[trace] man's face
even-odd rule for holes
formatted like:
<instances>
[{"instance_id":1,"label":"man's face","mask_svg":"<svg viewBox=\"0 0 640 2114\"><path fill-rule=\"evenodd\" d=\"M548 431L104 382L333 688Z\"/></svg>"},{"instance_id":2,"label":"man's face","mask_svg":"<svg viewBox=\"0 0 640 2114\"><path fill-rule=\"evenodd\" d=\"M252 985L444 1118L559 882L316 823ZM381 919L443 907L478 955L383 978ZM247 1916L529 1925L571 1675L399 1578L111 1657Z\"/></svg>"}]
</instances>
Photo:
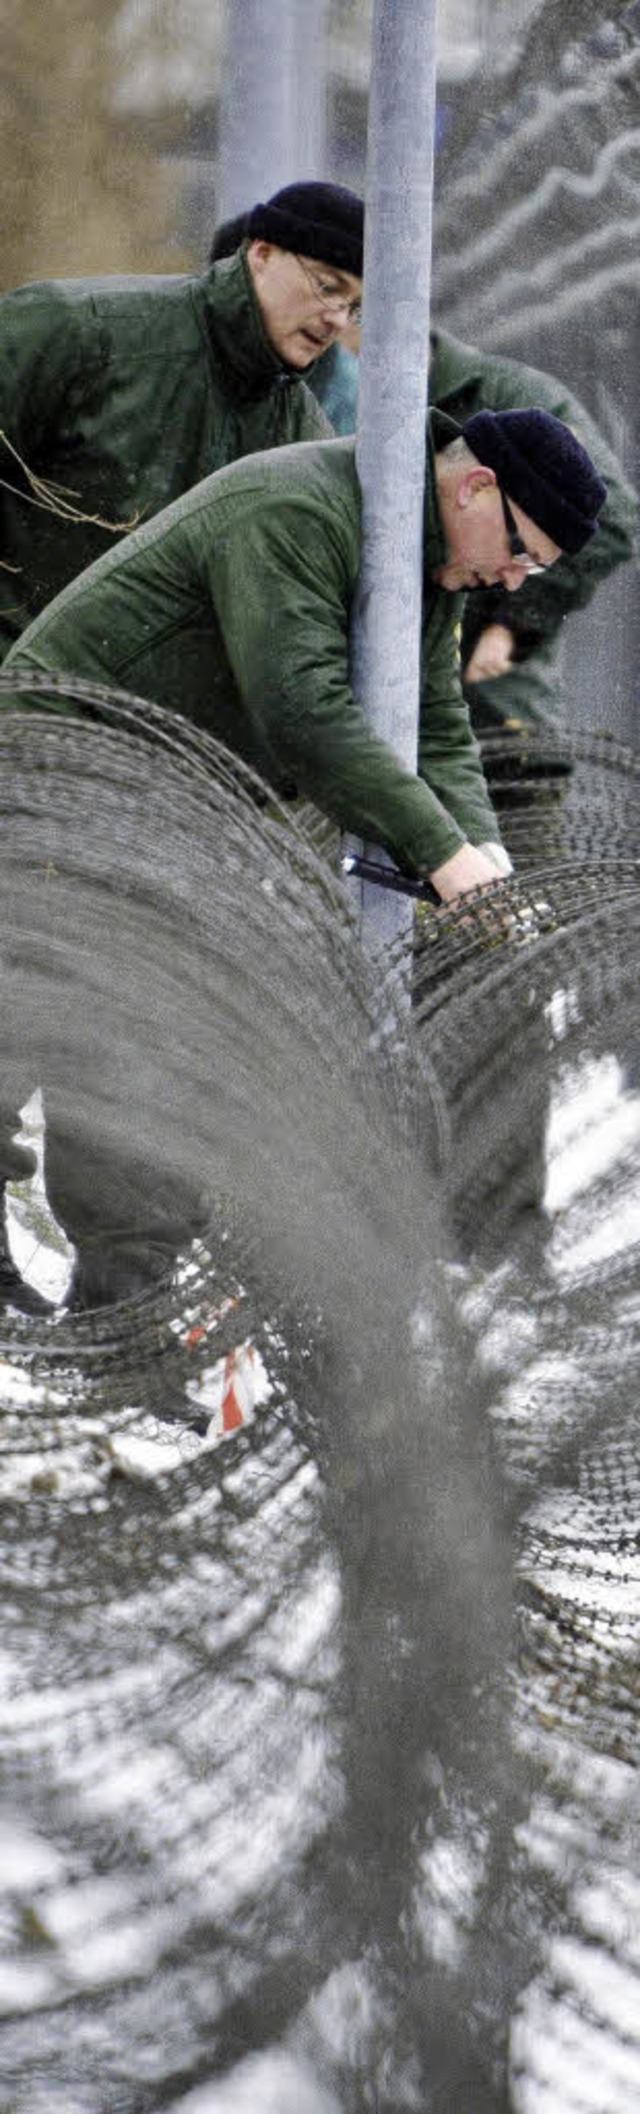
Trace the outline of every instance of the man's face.
<instances>
[{"instance_id":1,"label":"man's face","mask_svg":"<svg viewBox=\"0 0 640 2114\"><path fill-rule=\"evenodd\" d=\"M287 364L302 371L335 340L353 318L361 297L361 280L350 273L260 240L249 244L248 258L265 332L273 351Z\"/></svg>"},{"instance_id":2,"label":"man's face","mask_svg":"<svg viewBox=\"0 0 640 2114\"><path fill-rule=\"evenodd\" d=\"M446 487L441 496L443 518L449 553L446 563L434 572L438 584L451 592L499 584L511 593L520 588L533 569L547 569L561 554L560 548L509 496L507 503L512 523L525 548L522 555L512 555L510 532L499 487L492 471L480 466L461 476L456 486Z\"/></svg>"}]
</instances>

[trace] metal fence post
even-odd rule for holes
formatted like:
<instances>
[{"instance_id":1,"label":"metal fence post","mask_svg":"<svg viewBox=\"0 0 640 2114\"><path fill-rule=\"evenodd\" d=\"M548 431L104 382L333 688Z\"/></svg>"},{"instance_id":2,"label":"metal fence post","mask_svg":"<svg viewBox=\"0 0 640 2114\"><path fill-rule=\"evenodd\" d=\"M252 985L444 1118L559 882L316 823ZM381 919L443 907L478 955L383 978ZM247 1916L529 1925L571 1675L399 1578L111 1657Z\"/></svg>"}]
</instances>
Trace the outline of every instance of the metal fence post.
<instances>
[{"instance_id":1,"label":"metal fence post","mask_svg":"<svg viewBox=\"0 0 640 2114\"><path fill-rule=\"evenodd\" d=\"M417 768L422 583L422 543L427 404L436 61L436 0L374 0L367 165L363 319L356 458L363 499L363 549L352 627L353 686L376 733L384 738L410 771ZM366 883L350 883L360 892L363 942L372 950L402 935L410 927L411 911L405 900Z\"/></svg>"},{"instance_id":2,"label":"metal fence post","mask_svg":"<svg viewBox=\"0 0 640 2114\"><path fill-rule=\"evenodd\" d=\"M263 0L227 0L227 19L220 108L220 144L218 162L218 220L235 216L288 182L324 176L326 63L325 48L327 0Z\"/></svg>"}]
</instances>

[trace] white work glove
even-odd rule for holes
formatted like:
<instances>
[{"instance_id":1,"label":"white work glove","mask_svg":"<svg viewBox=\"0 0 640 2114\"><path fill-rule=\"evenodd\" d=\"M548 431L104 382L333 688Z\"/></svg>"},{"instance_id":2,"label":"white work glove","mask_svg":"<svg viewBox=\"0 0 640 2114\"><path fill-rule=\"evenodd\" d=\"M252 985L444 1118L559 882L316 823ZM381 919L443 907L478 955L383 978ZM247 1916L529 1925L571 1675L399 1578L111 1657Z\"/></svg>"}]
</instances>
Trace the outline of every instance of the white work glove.
<instances>
[{"instance_id":1,"label":"white work glove","mask_svg":"<svg viewBox=\"0 0 640 2114\"><path fill-rule=\"evenodd\" d=\"M485 841L478 848L485 857L489 860L499 876L505 878L513 872L512 862L505 848L501 843L494 841Z\"/></svg>"},{"instance_id":2,"label":"white work glove","mask_svg":"<svg viewBox=\"0 0 640 2114\"><path fill-rule=\"evenodd\" d=\"M430 872L429 878L444 904L452 905L465 893L491 885L504 876L502 860L506 860L506 872L511 871L508 856L497 842L479 846L466 842L440 866Z\"/></svg>"}]
</instances>

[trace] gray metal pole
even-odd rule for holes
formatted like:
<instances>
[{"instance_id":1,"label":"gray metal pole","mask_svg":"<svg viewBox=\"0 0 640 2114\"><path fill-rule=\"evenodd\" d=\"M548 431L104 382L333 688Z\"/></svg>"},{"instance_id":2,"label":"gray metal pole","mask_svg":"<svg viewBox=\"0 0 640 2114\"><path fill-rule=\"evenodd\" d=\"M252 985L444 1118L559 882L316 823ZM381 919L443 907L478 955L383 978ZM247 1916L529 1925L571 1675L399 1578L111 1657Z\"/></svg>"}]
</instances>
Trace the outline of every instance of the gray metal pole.
<instances>
[{"instance_id":1,"label":"gray metal pole","mask_svg":"<svg viewBox=\"0 0 640 2114\"><path fill-rule=\"evenodd\" d=\"M226 37L220 103L220 141L218 163L218 219L234 216L294 178L294 132L296 48L294 0L244 0L227 0Z\"/></svg>"},{"instance_id":2,"label":"gray metal pole","mask_svg":"<svg viewBox=\"0 0 640 2114\"><path fill-rule=\"evenodd\" d=\"M352 629L353 686L376 733L384 738L411 772L417 764L422 576L422 539L427 403L436 63L436 0L374 0L366 189L363 317L356 446L356 460L363 498L363 551ZM404 899L367 884L349 884L360 889L363 940L372 949L388 944L410 928L411 912Z\"/></svg>"},{"instance_id":3,"label":"gray metal pole","mask_svg":"<svg viewBox=\"0 0 640 2114\"><path fill-rule=\"evenodd\" d=\"M254 0L227 0L226 36L220 102L217 218L231 217L290 181L324 175L325 133L324 95L326 76L325 39L328 0Z\"/></svg>"},{"instance_id":4,"label":"gray metal pole","mask_svg":"<svg viewBox=\"0 0 640 2114\"><path fill-rule=\"evenodd\" d=\"M294 177L300 180L321 180L327 177L327 70L329 0L295 0L295 28L297 55L295 94L295 114L296 146Z\"/></svg>"}]
</instances>

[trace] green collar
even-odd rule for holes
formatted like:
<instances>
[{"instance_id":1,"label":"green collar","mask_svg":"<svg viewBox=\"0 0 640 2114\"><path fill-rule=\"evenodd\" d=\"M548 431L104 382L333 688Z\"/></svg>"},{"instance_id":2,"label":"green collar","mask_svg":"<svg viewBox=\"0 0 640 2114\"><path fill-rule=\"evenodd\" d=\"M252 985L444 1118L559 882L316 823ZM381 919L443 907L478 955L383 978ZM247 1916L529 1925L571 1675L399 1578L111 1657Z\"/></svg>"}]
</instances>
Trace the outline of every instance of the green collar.
<instances>
[{"instance_id":1,"label":"green collar","mask_svg":"<svg viewBox=\"0 0 640 2114\"><path fill-rule=\"evenodd\" d=\"M434 570L447 561L448 551L442 521L438 497L435 464L435 454L460 436L461 428L452 418L438 410L431 410L429 416L427 442L427 456L425 484L424 533L424 572L430 577Z\"/></svg>"},{"instance_id":2,"label":"green collar","mask_svg":"<svg viewBox=\"0 0 640 2114\"><path fill-rule=\"evenodd\" d=\"M217 355L221 358L226 372L233 375L238 396L248 400L268 393L275 383L301 380L306 376L286 365L273 350L265 334L261 314L243 245L239 251L215 264L199 283L204 304L206 326Z\"/></svg>"},{"instance_id":3,"label":"green collar","mask_svg":"<svg viewBox=\"0 0 640 2114\"><path fill-rule=\"evenodd\" d=\"M440 328L435 328L430 332L431 364L439 363L439 374L446 367L446 379L440 383L438 390L439 404L446 403L448 396L457 397L461 389L483 381L483 356L486 366L486 356L479 354L478 348L458 339Z\"/></svg>"}]
</instances>

